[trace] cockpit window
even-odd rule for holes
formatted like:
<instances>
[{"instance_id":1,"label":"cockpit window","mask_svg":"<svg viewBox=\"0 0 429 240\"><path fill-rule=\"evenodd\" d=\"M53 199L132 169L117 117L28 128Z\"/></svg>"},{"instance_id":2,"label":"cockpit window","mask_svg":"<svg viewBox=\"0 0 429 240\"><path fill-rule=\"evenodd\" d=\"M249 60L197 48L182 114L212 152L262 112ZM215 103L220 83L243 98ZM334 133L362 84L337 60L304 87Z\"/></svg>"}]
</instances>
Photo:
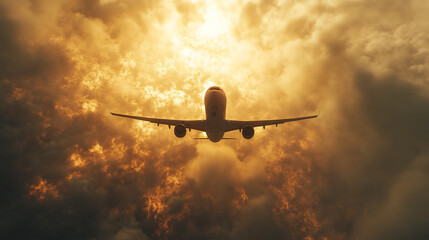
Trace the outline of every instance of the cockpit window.
<instances>
[{"instance_id":1,"label":"cockpit window","mask_svg":"<svg viewBox=\"0 0 429 240\"><path fill-rule=\"evenodd\" d=\"M210 87L209 90L221 90L220 87L219 87L213 86L215 87Z\"/></svg>"}]
</instances>

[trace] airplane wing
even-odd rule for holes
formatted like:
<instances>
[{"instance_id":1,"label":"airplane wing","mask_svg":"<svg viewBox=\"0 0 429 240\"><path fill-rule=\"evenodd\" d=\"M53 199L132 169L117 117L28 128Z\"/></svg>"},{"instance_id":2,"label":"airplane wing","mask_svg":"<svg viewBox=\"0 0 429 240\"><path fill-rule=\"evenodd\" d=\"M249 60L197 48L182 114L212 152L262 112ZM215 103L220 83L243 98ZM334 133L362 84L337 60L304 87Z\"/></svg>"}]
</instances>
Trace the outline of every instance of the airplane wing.
<instances>
[{"instance_id":1,"label":"airplane wing","mask_svg":"<svg viewBox=\"0 0 429 240\"><path fill-rule=\"evenodd\" d=\"M301 117L284 119L268 120L248 121L227 120L226 128L226 132L235 130L242 129L246 126L258 127L262 126L264 127L270 125L275 125L282 124L286 122L298 121L301 120L313 118L315 118L319 115L311 115L313 116L309 116Z\"/></svg>"},{"instance_id":2,"label":"airplane wing","mask_svg":"<svg viewBox=\"0 0 429 240\"><path fill-rule=\"evenodd\" d=\"M137 116L128 115L113 113L111 112L112 115L122 117L140 120L147 121L152 123L156 123L159 127L159 124L168 125L170 128L170 126L183 125L185 126L185 128L198 130L199 131L205 131L205 120L179 120L167 119L153 118Z\"/></svg>"}]
</instances>

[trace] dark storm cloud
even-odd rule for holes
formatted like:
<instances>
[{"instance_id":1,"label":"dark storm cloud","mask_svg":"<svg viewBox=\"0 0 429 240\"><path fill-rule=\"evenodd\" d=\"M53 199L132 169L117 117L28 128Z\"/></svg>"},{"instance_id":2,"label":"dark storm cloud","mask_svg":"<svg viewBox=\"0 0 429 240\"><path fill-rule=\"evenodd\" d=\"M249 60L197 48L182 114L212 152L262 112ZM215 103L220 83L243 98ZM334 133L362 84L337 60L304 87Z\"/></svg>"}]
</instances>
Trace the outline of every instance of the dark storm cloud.
<instances>
[{"instance_id":1,"label":"dark storm cloud","mask_svg":"<svg viewBox=\"0 0 429 240\"><path fill-rule=\"evenodd\" d=\"M424 49L420 41L426 41L422 35L417 36L407 33L420 32L426 25L420 21L420 15L414 7L420 3L409 4L404 2L396 3L389 6L394 9L383 16L398 15L391 21L384 19L378 24L388 29L384 34L373 30L371 36L359 35L369 24L375 16L374 9L365 12L356 25L347 21L355 23L353 10L358 14L363 14L359 9L364 6L358 4L340 25L333 26L329 35L335 36L336 31L344 35L335 40L323 37L330 51L335 57L334 62L349 74L342 75L342 79L333 76L329 79L342 88L333 89L330 93L339 98L337 116L327 116L332 119L340 119L324 137L332 138L332 147L329 139L326 151L329 168L328 176L323 177L328 180L327 188L320 194L321 204L327 207L324 215L333 222L338 230L346 232L346 237L353 239L400 239L409 237L423 240L427 234L421 215L416 213L416 207L426 213L429 205L416 199L426 199L426 193L419 194L421 183L414 185L413 180L404 180L405 176L410 176L408 168L420 156L420 161L428 163L424 156L429 147L428 126L429 116L427 112L429 102L426 85L417 80L427 76L427 71L414 72L412 67L424 61L421 54L414 54ZM345 66L340 62L335 62L335 58L346 59L351 62ZM417 175L422 175L421 180L425 181L427 174L422 171ZM386 5L375 4L372 8L379 9ZM411 213L407 215L400 213L408 209ZM393 204L402 204L398 209L394 209ZM342 24L353 26L343 30ZM402 181L398 184L398 176L402 176ZM411 17L411 12L415 12L417 16ZM328 68L324 71L330 71L335 69ZM411 192L403 191L408 188ZM393 42L388 43L387 38Z\"/></svg>"},{"instance_id":2,"label":"dark storm cloud","mask_svg":"<svg viewBox=\"0 0 429 240\"><path fill-rule=\"evenodd\" d=\"M348 123L343 123L338 130L345 131L336 133L330 135L335 143L343 142L332 147L336 150L326 149L327 157L330 167L325 166L321 172L329 170L318 190L321 204L326 207L321 213L334 224L336 229L351 234L346 238L357 239L400 239L412 236L415 239L425 239L428 233L424 225L425 219L424 214L429 209L429 205L423 200L427 198L426 194L422 187L428 184L427 180L428 176L424 166L428 164L427 153L429 143L427 123L429 119L427 112L429 108L429 100L420 88L394 77L379 79L367 73L357 73L353 79L359 99L359 114L353 116L366 123L363 125L352 120ZM343 116L347 116L348 109L344 109ZM421 169L416 169L417 161ZM422 180L417 184L416 179ZM402 214L409 211L409 214Z\"/></svg>"},{"instance_id":3,"label":"dark storm cloud","mask_svg":"<svg viewBox=\"0 0 429 240\"><path fill-rule=\"evenodd\" d=\"M249 209L240 216L238 218L234 224L234 228L231 234L231 239L291 239L286 233L282 231L285 226L279 226L276 222L271 210L272 206L269 201L269 200L264 197L253 199L253 200L249 202Z\"/></svg>"},{"instance_id":4,"label":"dark storm cloud","mask_svg":"<svg viewBox=\"0 0 429 240\"><path fill-rule=\"evenodd\" d=\"M185 34L205 19L204 10L210 4L181 1L174 4L155 1L21 1L17 3L1 1L0 8L0 126L1 158L0 239L290 239L319 238L338 239L426 239L429 202L427 191L429 180L428 168L429 128L428 66L427 3L423 1L286 2L266 1L222 5L233 21L234 38L222 37L237 44L229 51L223 45L215 45L216 52L207 55L232 68L225 77L218 72L226 71L214 62L201 60L206 52L192 52L206 48L202 39L190 46L179 42L176 30ZM231 91L229 97L232 113L244 118L261 118L321 110L321 116L315 121L298 123L257 132L257 136L249 142L237 141L218 145L175 139L167 129L141 126L134 122L115 120L107 116L111 109L170 117L194 117L201 101L199 92L207 80L221 76L232 80L223 82ZM177 57L184 50L188 58L184 60ZM208 71L214 65L216 73Z\"/></svg>"},{"instance_id":5,"label":"dark storm cloud","mask_svg":"<svg viewBox=\"0 0 429 240\"><path fill-rule=\"evenodd\" d=\"M427 153L429 142L429 128L427 124L429 120L429 98L421 89L394 77L376 80L367 74L359 74L356 78L358 90L361 90L362 104L369 120L374 126L379 137L377 151L368 159L363 168L365 175L364 179L360 178L359 183L364 187L362 195L368 197L367 202L377 201L376 206L368 206L374 213L369 213L370 217L364 215L361 221L363 226L356 230L356 239L366 238L387 239L400 239L410 237L414 239L425 239L429 233L424 226L425 218L429 206L425 200L427 196L423 188L429 184L428 179L427 166L428 162ZM378 230L372 229L375 225Z\"/></svg>"},{"instance_id":6,"label":"dark storm cloud","mask_svg":"<svg viewBox=\"0 0 429 240\"><path fill-rule=\"evenodd\" d=\"M290 4L289 8L279 9L285 16L289 15L291 20L285 24L285 35L276 37L269 42L263 40L265 31L258 24L239 34L249 33L260 44L277 49L277 45L286 46L288 41L301 44L294 46L305 47L296 62L304 62L306 69L297 77L306 82L304 93L317 96L322 113L320 118L322 138L317 152L310 153L315 164L311 176L315 181L318 203L318 219L324 222L318 235L336 238L367 239L400 239L410 235L417 239L424 239L427 234L422 217L429 207L427 203L416 199L426 199L426 193L419 194L421 186L428 183L412 184L413 180L398 182L398 176L410 176L408 166L414 162L417 157L424 156L428 149L428 113L427 68L423 66L427 63L427 35L424 30L427 26L421 9L428 9L428 2L414 1L381 2L357 1L328 4L312 3L300 5L309 10L301 12L298 4ZM244 8L242 24L249 24L249 11L260 12L254 3L251 8ZM423 170L417 173L424 183L427 173ZM429 161L424 157L420 157L421 163ZM397 215L393 212L388 214L388 210L398 210ZM416 213L416 209L420 209L424 214ZM411 214L401 214L409 209ZM407 203L412 200L418 206ZM286 147L289 152L296 148ZM401 207L391 205L402 203ZM270 14L277 11L273 7ZM314 25L317 20L321 26ZM413 197L406 197L410 192ZM408 192L400 190L413 189Z\"/></svg>"},{"instance_id":7,"label":"dark storm cloud","mask_svg":"<svg viewBox=\"0 0 429 240\"><path fill-rule=\"evenodd\" d=\"M415 159L398 175L393 179L391 187L382 204L378 204L372 208L370 213L364 215L358 222L355 233L353 237L355 239L369 238L386 239L402 239L406 238L419 239L424 239L428 238L429 234L426 227L427 217L429 213L429 209L427 205L429 198L428 194L426 190L429 186L428 167L427 154L423 154Z\"/></svg>"},{"instance_id":8,"label":"dark storm cloud","mask_svg":"<svg viewBox=\"0 0 429 240\"><path fill-rule=\"evenodd\" d=\"M90 163L89 173L91 177L64 182L68 174L66 169L70 167L69 155L76 150L76 146L84 153L88 154L88 150L97 142L107 148L112 141L112 136L116 136L123 144L132 145L134 141L126 135L121 136L117 130L105 125L100 114L87 114L65 119L56 109L56 103L63 99L73 98L74 94L62 86L68 81L64 78L72 72L73 64L62 45L41 42L31 46L32 33L25 32L25 28L20 25L22 20L15 21L7 17L14 14L14 8L6 9L2 6L0 23L1 27L1 65L0 69L1 85L1 175L1 206L0 235L2 239L86 239L99 236L100 221L107 217L105 211L113 206L120 207L123 199L129 204L137 197L132 193L140 187L132 184L125 188L119 188L115 185L130 181L137 185L136 176L129 175L122 177L117 166L111 165L112 171L117 173L105 189L96 178L100 174L101 163ZM48 194L42 202L35 196L29 196L29 185L37 185L41 178L51 184L55 184L61 194L56 198ZM140 229L123 228L119 225L110 233L117 239L140 239L144 235ZM138 184L143 186L154 185L153 181L157 182L156 178ZM136 157L132 151L126 151L126 159Z\"/></svg>"}]
</instances>

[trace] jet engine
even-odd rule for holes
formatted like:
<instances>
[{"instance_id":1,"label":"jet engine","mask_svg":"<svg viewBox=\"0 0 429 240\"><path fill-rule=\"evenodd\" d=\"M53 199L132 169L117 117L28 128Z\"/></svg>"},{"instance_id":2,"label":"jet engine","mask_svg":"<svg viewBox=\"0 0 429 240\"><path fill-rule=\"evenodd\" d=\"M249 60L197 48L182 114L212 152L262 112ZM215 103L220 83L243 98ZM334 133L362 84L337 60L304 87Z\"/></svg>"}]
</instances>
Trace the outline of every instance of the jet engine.
<instances>
[{"instance_id":1,"label":"jet engine","mask_svg":"<svg viewBox=\"0 0 429 240\"><path fill-rule=\"evenodd\" d=\"M183 138L186 134L186 129L184 125L176 125L174 129L174 133L176 137L181 138Z\"/></svg>"},{"instance_id":2,"label":"jet engine","mask_svg":"<svg viewBox=\"0 0 429 240\"><path fill-rule=\"evenodd\" d=\"M246 139L251 139L254 135L255 132L253 127L248 125L246 126L242 129L242 136Z\"/></svg>"}]
</instances>

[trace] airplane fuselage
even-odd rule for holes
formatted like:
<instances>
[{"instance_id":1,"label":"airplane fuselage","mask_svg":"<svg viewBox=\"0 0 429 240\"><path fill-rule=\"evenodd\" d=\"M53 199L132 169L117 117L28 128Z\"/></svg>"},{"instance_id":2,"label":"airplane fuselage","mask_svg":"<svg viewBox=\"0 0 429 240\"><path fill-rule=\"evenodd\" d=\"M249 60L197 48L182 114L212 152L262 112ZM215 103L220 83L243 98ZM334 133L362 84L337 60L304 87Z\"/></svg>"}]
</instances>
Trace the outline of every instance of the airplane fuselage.
<instances>
[{"instance_id":1,"label":"airplane fuselage","mask_svg":"<svg viewBox=\"0 0 429 240\"><path fill-rule=\"evenodd\" d=\"M227 104L226 96L223 90L219 87L211 87L206 91L204 99L205 108L206 116L206 127L205 125L207 137L213 142L217 142L221 140L225 132L226 124L226 102Z\"/></svg>"}]
</instances>

